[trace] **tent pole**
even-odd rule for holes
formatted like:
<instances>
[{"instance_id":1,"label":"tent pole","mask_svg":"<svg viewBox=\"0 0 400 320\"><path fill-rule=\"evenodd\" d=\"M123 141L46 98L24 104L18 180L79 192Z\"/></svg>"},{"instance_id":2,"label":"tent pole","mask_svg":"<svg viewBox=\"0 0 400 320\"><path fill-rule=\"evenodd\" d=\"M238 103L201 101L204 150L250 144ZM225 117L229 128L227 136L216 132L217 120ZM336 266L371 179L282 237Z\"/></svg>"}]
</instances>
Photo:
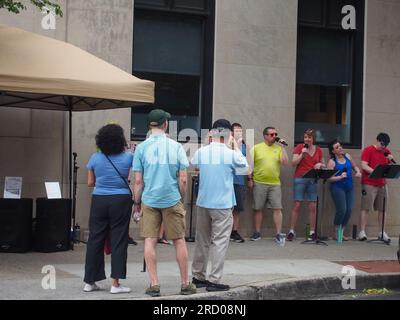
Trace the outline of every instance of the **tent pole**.
<instances>
[{"instance_id":1,"label":"tent pole","mask_svg":"<svg viewBox=\"0 0 400 320\"><path fill-rule=\"evenodd\" d=\"M69 151L68 155L69 159L69 199L72 199L72 111L70 108L69 113Z\"/></svg>"},{"instance_id":2,"label":"tent pole","mask_svg":"<svg viewBox=\"0 0 400 320\"><path fill-rule=\"evenodd\" d=\"M71 202L73 201L72 196L72 97L67 97L67 101L69 112L69 125L68 123L69 129L69 150L68 154L69 162L69 199L70 199L72 223L71 230L71 239L70 244L71 250L74 250L74 235L75 217L72 209L74 204Z\"/></svg>"}]
</instances>

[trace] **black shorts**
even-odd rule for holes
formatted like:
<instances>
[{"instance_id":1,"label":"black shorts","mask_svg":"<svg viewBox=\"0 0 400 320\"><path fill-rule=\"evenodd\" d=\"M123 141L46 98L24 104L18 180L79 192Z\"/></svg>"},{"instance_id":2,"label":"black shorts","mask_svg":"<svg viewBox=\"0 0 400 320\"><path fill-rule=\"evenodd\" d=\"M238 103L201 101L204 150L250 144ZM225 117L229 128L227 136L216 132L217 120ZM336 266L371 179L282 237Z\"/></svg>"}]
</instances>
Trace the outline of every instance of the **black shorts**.
<instances>
[{"instance_id":1,"label":"black shorts","mask_svg":"<svg viewBox=\"0 0 400 320\"><path fill-rule=\"evenodd\" d=\"M244 211L245 203L246 187L247 186L243 185L234 184L234 190L236 201L236 205L234 208L235 211L239 212Z\"/></svg>"}]
</instances>

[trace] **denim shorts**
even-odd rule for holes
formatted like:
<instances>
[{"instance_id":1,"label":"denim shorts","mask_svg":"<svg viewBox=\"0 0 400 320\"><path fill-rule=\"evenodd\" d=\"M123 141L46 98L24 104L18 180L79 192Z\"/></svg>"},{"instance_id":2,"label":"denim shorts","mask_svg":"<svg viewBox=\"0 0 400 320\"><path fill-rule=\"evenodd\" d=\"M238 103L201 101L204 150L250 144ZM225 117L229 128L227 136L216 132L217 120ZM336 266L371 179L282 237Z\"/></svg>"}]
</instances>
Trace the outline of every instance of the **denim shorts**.
<instances>
[{"instance_id":1,"label":"denim shorts","mask_svg":"<svg viewBox=\"0 0 400 320\"><path fill-rule=\"evenodd\" d=\"M293 190L294 192L294 201L317 201L317 185L314 179L304 178L294 178Z\"/></svg>"}]
</instances>

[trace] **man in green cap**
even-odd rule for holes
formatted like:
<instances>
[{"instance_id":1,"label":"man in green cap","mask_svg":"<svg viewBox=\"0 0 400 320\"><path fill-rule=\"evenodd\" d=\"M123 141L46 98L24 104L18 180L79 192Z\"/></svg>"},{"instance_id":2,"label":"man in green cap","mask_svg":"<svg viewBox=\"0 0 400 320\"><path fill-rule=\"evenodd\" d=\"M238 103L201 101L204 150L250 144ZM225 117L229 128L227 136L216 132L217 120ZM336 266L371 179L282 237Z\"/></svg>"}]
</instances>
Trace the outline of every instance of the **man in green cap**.
<instances>
[{"instance_id":1,"label":"man in green cap","mask_svg":"<svg viewBox=\"0 0 400 320\"><path fill-rule=\"evenodd\" d=\"M145 261L151 282L145 293L151 296L160 296L160 286L156 268L156 245L158 240L160 227L163 221L167 238L173 240L176 252L176 257L180 271L181 279L181 294L187 295L196 293L196 286L189 282L188 271L188 253L185 238L185 209L181 199L185 196L187 185L187 174L186 170L189 164L185 151L179 143L167 137L166 132L171 114L160 109L155 109L148 114L148 122L150 133L149 137L136 148L133 164L133 170L135 174L135 185L134 190L135 212L143 211L142 235L145 239L144 250Z\"/></svg>"}]
</instances>

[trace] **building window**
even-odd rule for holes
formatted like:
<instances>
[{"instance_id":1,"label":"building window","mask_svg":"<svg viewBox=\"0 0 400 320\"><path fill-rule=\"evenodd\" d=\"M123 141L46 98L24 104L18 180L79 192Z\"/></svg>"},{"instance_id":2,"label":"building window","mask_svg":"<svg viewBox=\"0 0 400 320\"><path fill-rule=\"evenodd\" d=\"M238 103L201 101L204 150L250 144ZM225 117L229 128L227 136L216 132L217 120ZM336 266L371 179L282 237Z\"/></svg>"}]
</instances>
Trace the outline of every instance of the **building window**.
<instances>
[{"instance_id":1,"label":"building window","mask_svg":"<svg viewBox=\"0 0 400 320\"><path fill-rule=\"evenodd\" d=\"M325 145L336 137L347 146L361 147L362 125L363 40L364 28L364 1L346 0L299 0L298 15L297 65L296 87L295 138L297 144L303 140L303 131L308 128L315 128L317 132L317 143ZM356 10L356 30L344 30L340 24L344 16L341 11L344 5L353 5Z\"/></svg>"},{"instance_id":2,"label":"building window","mask_svg":"<svg viewBox=\"0 0 400 320\"><path fill-rule=\"evenodd\" d=\"M201 128L209 128L211 123L213 76L214 24L214 1L198 0L183 1L171 0L135 0L134 27L133 74L137 77L155 81L155 107L143 106L132 108L131 135L131 140L141 140L145 138L148 130L146 119L148 112L153 108L163 108L172 114L171 120L176 122L177 134L183 129L193 129L199 137ZM186 138L179 137L183 142Z\"/></svg>"}]
</instances>

